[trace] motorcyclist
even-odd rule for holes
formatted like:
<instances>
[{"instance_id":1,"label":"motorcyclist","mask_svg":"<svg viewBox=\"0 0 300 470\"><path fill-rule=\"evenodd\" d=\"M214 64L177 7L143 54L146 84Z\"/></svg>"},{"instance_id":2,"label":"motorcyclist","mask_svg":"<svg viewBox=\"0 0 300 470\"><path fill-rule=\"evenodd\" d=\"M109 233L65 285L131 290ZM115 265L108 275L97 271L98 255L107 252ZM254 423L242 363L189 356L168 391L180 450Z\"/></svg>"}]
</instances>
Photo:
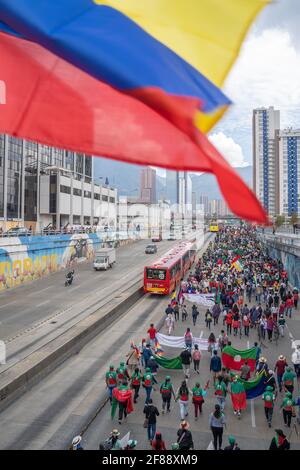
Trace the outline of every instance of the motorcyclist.
<instances>
[{"instance_id":1,"label":"motorcyclist","mask_svg":"<svg viewBox=\"0 0 300 470\"><path fill-rule=\"evenodd\" d=\"M70 271L69 271L66 276L66 278L69 284L71 284L73 280L74 276L74 270Z\"/></svg>"}]
</instances>

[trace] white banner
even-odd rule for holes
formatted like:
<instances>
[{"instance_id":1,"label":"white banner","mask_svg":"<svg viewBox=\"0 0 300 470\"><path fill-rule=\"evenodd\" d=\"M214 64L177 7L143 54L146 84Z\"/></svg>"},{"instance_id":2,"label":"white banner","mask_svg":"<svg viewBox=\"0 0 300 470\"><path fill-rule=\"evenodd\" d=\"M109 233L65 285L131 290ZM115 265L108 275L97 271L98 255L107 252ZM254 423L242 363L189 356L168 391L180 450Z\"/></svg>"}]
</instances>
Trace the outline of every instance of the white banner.
<instances>
[{"instance_id":1,"label":"white banner","mask_svg":"<svg viewBox=\"0 0 300 470\"><path fill-rule=\"evenodd\" d=\"M212 294L188 294L184 293L184 298L189 302L208 307L208 308L213 307L215 303L214 300L215 296Z\"/></svg>"},{"instance_id":2,"label":"white banner","mask_svg":"<svg viewBox=\"0 0 300 470\"><path fill-rule=\"evenodd\" d=\"M170 336L159 333L156 333L156 337L161 346L166 346L176 348L181 348L181 349L186 347L184 336L180 337L176 336ZM206 339L193 337L193 345L197 344L199 348L199 350L206 350L207 352L208 346L208 340Z\"/></svg>"}]
</instances>

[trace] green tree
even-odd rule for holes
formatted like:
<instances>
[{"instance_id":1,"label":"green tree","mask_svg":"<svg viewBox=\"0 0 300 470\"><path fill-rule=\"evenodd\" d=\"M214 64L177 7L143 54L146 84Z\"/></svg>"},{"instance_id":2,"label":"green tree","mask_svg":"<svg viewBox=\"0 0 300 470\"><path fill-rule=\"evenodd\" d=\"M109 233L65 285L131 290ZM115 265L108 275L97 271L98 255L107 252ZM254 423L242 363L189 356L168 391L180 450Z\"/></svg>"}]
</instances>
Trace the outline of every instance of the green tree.
<instances>
[{"instance_id":1,"label":"green tree","mask_svg":"<svg viewBox=\"0 0 300 470\"><path fill-rule=\"evenodd\" d=\"M282 226L285 222L285 216L283 215L278 215L276 218L275 222L275 226L278 227Z\"/></svg>"},{"instance_id":2,"label":"green tree","mask_svg":"<svg viewBox=\"0 0 300 470\"><path fill-rule=\"evenodd\" d=\"M292 213L290 219L290 225L298 224L297 223L298 219L298 217L297 213Z\"/></svg>"}]
</instances>

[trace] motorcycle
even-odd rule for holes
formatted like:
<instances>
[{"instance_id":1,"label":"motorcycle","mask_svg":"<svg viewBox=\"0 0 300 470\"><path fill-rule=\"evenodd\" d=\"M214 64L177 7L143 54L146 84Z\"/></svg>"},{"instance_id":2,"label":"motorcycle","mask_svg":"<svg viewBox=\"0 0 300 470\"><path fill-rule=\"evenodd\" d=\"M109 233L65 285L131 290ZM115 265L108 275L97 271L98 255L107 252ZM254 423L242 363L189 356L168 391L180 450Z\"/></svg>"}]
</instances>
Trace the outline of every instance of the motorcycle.
<instances>
[{"instance_id":1,"label":"motorcycle","mask_svg":"<svg viewBox=\"0 0 300 470\"><path fill-rule=\"evenodd\" d=\"M74 277L74 271L70 272L66 275L65 287L70 286L72 284Z\"/></svg>"}]
</instances>

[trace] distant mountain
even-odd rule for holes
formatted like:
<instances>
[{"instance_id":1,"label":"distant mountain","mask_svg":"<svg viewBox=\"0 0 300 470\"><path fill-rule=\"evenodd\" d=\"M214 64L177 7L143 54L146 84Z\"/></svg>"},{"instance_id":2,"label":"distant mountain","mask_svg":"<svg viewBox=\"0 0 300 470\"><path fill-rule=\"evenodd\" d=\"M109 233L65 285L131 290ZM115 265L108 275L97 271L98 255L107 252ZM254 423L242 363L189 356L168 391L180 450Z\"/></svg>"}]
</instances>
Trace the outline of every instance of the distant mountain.
<instances>
[{"instance_id":1,"label":"distant mountain","mask_svg":"<svg viewBox=\"0 0 300 470\"><path fill-rule=\"evenodd\" d=\"M215 199L222 199L218 184L215 176L207 173L204 173L200 175L191 175L193 188L193 191L196 192L196 199L198 202L200 194L206 195L210 200ZM251 166L247 166L249 167L235 168L237 172L249 187L252 188L252 173L253 167Z\"/></svg>"},{"instance_id":2,"label":"distant mountain","mask_svg":"<svg viewBox=\"0 0 300 470\"><path fill-rule=\"evenodd\" d=\"M102 177L104 183L106 176L108 179L110 184L118 189L119 195L134 197L139 195L140 187L140 172L143 167L139 165L130 164L103 158L95 157L94 162L94 174L96 178ZM163 188L160 178L157 178L157 197L162 192Z\"/></svg>"},{"instance_id":3,"label":"distant mountain","mask_svg":"<svg viewBox=\"0 0 300 470\"><path fill-rule=\"evenodd\" d=\"M139 195L140 185L140 173L142 166L125 163L104 158L100 158L96 157L94 160L94 171L95 177L102 177L104 182L107 177L110 184L118 189L119 194L133 197ZM206 173L199 175L193 174L191 175L193 187L193 191L196 192L196 200L199 201L200 194L204 194L208 196L209 199L220 199L222 198L216 179L213 175ZM240 168L234 168L247 184L252 188L252 166ZM166 180L165 178L157 175L157 195L158 197L165 192Z\"/></svg>"}]
</instances>

